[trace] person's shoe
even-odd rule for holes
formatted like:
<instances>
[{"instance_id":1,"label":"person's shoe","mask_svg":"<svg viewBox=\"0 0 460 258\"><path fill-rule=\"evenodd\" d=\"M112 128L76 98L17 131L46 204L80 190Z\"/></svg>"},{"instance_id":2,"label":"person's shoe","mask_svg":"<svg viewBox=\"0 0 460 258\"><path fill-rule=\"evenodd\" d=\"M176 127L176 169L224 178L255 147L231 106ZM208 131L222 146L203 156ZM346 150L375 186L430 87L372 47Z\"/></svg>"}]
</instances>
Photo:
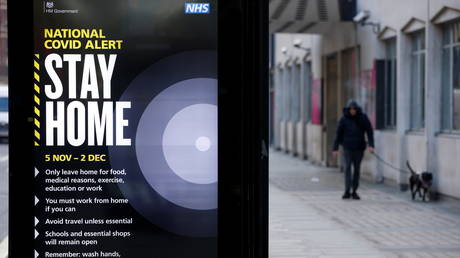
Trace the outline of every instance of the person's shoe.
<instances>
[{"instance_id":1,"label":"person's shoe","mask_svg":"<svg viewBox=\"0 0 460 258\"><path fill-rule=\"evenodd\" d=\"M355 200L360 200L360 199L359 195L355 192L352 193L352 198Z\"/></svg>"},{"instance_id":2,"label":"person's shoe","mask_svg":"<svg viewBox=\"0 0 460 258\"><path fill-rule=\"evenodd\" d=\"M345 192L342 197L342 199L349 199L351 196L349 192Z\"/></svg>"}]
</instances>

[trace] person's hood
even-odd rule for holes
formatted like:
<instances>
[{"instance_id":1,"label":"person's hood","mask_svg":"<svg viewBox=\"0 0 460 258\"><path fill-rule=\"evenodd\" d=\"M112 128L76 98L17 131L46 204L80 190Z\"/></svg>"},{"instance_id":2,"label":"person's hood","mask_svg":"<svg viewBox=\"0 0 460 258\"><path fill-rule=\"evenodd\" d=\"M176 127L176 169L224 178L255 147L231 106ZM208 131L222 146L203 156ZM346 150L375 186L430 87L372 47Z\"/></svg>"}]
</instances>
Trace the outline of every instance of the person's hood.
<instances>
[{"instance_id":1,"label":"person's hood","mask_svg":"<svg viewBox=\"0 0 460 258\"><path fill-rule=\"evenodd\" d=\"M349 100L346 105L343 109L343 114L346 116L351 116L349 112L349 110L352 106L353 107L357 110L357 115L362 114L362 110L361 106L356 102L358 101L353 100Z\"/></svg>"}]
</instances>

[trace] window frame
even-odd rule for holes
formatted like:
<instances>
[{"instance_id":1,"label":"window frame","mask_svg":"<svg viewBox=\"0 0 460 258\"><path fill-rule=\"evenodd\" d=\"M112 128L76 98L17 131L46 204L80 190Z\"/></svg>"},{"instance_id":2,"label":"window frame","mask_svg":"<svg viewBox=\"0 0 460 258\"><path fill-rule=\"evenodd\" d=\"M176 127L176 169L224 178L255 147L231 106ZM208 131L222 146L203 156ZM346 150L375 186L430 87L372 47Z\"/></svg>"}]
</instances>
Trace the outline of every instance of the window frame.
<instances>
[{"instance_id":1,"label":"window frame","mask_svg":"<svg viewBox=\"0 0 460 258\"><path fill-rule=\"evenodd\" d=\"M460 20L458 19L443 25L442 30L442 57L442 65L441 69L445 68L444 67L444 51L447 50L448 56L448 70L447 86L443 80L441 86L441 99L440 106L441 104L440 128L440 132L444 134L460 135L460 129L454 129L454 98L453 72L454 68L454 55L453 53L455 48L460 48L460 40L457 42L454 41L452 37L453 29L452 27L455 23L460 25ZM445 105L443 105L445 98L446 90L448 90L448 102L449 112L446 114ZM444 115L450 115L446 118L450 120L449 124L449 128L446 128L444 122ZM444 42L446 30L450 34L448 42Z\"/></svg>"},{"instance_id":2,"label":"window frame","mask_svg":"<svg viewBox=\"0 0 460 258\"><path fill-rule=\"evenodd\" d=\"M383 130L396 130L397 126L397 94L398 96L397 73L397 36L389 38L383 40L385 51L385 64L384 73L385 71L384 80L384 91L383 124ZM389 55L390 44L394 44L393 48L394 52L390 57L390 53ZM389 96L389 87L393 89L391 96ZM389 77L390 72L392 73L391 79ZM391 58L392 63L388 62ZM390 118L389 116L394 116ZM390 104L394 104L393 106ZM386 107L391 106L388 108ZM391 120L391 122L388 121Z\"/></svg>"},{"instance_id":3,"label":"window frame","mask_svg":"<svg viewBox=\"0 0 460 258\"><path fill-rule=\"evenodd\" d=\"M311 102L312 88L313 79L312 70L312 62L309 60L304 60L303 63L303 67L302 71L303 81L302 86L304 89L303 93L304 109L303 121L306 124L310 123L312 119L312 100Z\"/></svg>"},{"instance_id":4,"label":"window frame","mask_svg":"<svg viewBox=\"0 0 460 258\"><path fill-rule=\"evenodd\" d=\"M275 109L277 113L277 122L281 122L284 121L285 116L284 112L285 106L284 77L284 68L280 66L280 67L277 68L277 72L275 90Z\"/></svg>"},{"instance_id":5,"label":"window frame","mask_svg":"<svg viewBox=\"0 0 460 258\"><path fill-rule=\"evenodd\" d=\"M290 121L296 124L301 121L301 112L300 108L301 104L301 64L294 62L291 67L291 78L292 76L290 83L291 83L290 88L291 86L290 111Z\"/></svg>"},{"instance_id":6,"label":"window frame","mask_svg":"<svg viewBox=\"0 0 460 258\"><path fill-rule=\"evenodd\" d=\"M291 115L292 113L291 108L292 104L291 100L292 96L292 68L290 65L286 65L285 68L284 74L285 78L284 84L285 96L285 107L284 114L285 112L285 117L284 121L287 123L291 121Z\"/></svg>"},{"instance_id":7,"label":"window frame","mask_svg":"<svg viewBox=\"0 0 460 258\"><path fill-rule=\"evenodd\" d=\"M426 33L425 28L419 30L412 32L409 35L411 44L410 57L411 58L410 65L411 80L410 83L410 107L409 112L414 114L414 108L416 99L413 98L419 94L415 94L415 90L419 91L423 91L423 93L420 92L421 98L417 101L423 105L420 116L421 121L416 121L413 119L417 119L415 115L410 116L410 123L409 132L421 132L425 131L426 125L426 79ZM423 39L423 45L419 48L414 49L418 39ZM422 83L418 82L417 89L415 89L416 85L415 79L421 79ZM419 122L421 126L415 126L415 122ZM417 69L416 73L413 69ZM423 70L423 77L421 74ZM423 69L421 68L423 64Z\"/></svg>"}]
</instances>

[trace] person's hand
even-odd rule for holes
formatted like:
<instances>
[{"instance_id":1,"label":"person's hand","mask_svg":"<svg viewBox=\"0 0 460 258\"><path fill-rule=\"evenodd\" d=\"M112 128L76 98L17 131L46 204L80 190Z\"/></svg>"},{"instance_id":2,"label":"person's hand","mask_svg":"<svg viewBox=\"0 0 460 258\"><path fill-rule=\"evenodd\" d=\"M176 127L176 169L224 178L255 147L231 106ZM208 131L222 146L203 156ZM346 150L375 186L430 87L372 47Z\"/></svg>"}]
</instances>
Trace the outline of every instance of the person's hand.
<instances>
[{"instance_id":1,"label":"person's hand","mask_svg":"<svg viewBox=\"0 0 460 258\"><path fill-rule=\"evenodd\" d=\"M338 151L333 151L332 154L335 158L336 157L338 156Z\"/></svg>"},{"instance_id":2,"label":"person's hand","mask_svg":"<svg viewBox=\"0 0 460 258\"><path fill-rule=\"evenodd\" d=\"M369 146L368 149L370 153L374 153L374 147Z\"/></svg>"}]
</instances>

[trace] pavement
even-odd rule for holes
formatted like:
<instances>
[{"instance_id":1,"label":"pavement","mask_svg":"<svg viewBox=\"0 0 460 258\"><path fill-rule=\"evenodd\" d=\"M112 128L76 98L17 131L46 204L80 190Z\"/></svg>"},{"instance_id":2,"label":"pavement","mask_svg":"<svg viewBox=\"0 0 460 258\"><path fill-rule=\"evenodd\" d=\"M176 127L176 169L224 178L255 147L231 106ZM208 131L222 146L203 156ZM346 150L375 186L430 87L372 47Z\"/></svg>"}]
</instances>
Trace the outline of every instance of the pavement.
<instances>
[{"instance_id":1,"label":"pavement","mask_svg":"<svg viewBox=\"0 0 460 258\"><path fill-rule=\"evenodd\" d=\"M362 200L341 200L343 192L343 174L336 169L315 166L307 162L280 152L270 151L270 173L269 242L270 258L349 257L460 257L460 200L445 200L429 203L410 200L409 192L401 192L395 187L377 184L362 182L358 191Z\"/></svg>"},{"instance_id":2,"label":"pavement","mask_svg":"<svg viewBox=\"0 0 460 258\"><path fill-rule=\"evenodd\" d=\"M7 248L8 240L7 242L8 226L8 188L9 190L8 181L8 144L4 142L0 142L0 258L4 258L7 253Z\"/></svg>"}]
</instances>

